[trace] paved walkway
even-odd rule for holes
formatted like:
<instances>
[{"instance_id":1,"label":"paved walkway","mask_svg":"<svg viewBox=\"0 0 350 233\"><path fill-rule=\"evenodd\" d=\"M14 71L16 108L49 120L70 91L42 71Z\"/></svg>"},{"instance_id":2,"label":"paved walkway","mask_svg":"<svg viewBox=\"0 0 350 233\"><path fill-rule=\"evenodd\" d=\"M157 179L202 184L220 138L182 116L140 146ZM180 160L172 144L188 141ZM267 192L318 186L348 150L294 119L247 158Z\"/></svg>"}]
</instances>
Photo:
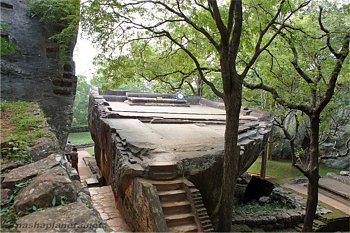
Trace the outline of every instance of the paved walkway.
<instances>
[{"instance_id":1,"label":"paved walkway","mask_svg":"<svg viewBox=\"0 0 350 233\"><path fill-rule=\"evenodd\" d=\"M78 153L79 160L78 161L78 167L80 179L82 183L86 181L85 180L93 176L93 175L90 169L85 163L83 159L85 157L91 157L91 156L87 151L79 150Z\"/></svg>"},{"instance_id":2,"label":"paved walkway","mask_svg":"<svg viewBox=\"0 0 350 233\"><path fill-rule=\"evenodd\" d=\"M124 220L120 213L115 206L115 204L114 195L110 186L102 186L104 187L99 187L89 188L89 192L90 192L93 203L93 205L95 208L100 214L102 218L107 224L114 232L131 232L130 229Z\"/></svg>"},{"instance_id":3,"label":"paved walkway","mask_svg":"<svg viewBox=\"0 0 350 233\"><path fill-rule=\"evenodd\" d=\"M94 187L88 189L90 193L92 199L93 205L98 212L99 212L101 217L114 232L131 232L130 228L126 223L124 219L115 205L115 200L113 192L110 186L105 186L101 187ZM90 169L83 159L85 157L91 157L87 151L79 150L78 153L79 155L78 168L81 182L84 183L86 179L93 177L93 175Z\"/></svg>"},{"instance_id":4,"label":"paved walkway","mask_svg":"<svg viewBox=\"0 0 350 233\"><path fill-rule=\"evenodd\" d=\"M350 212L350 203L347 205L337 200L336 200L329 195L325 195L325 194L320 192L322 190L319 190L319 195L318 194L319 201L329 205L330 206L343 212L346 214L349 214ZM306 184L291 184L287 183L283 185L283 187L291 189L297 192L302 194L307 195L307 186L304 185Z\"/></svg>"}]
</instances>

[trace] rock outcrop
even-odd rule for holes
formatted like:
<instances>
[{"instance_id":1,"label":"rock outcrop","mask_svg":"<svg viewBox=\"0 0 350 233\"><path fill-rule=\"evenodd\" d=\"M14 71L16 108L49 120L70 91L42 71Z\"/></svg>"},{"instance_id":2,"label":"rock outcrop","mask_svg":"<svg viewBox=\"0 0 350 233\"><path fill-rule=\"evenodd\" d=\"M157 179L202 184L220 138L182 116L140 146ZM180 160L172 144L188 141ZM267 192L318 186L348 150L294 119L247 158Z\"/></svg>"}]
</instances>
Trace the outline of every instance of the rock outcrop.
<instances>
[{"instance_id":1,"label":"rock outcrop","mask_svg":"<svg viewBox=\"0 0 350 233\"><path fill-rule=\"evenodd\" d=\"M59 52L58 45L52 42L49 38L57 32L58 25L47 25L40 22L37 17L30 17L28 13L28 8L27 1L17 0L1 0L1 24L7 25L7 31L1 31L1 37L5 38L16 47L15 51L1 58L1 98L9 100L21 100L38 102L41 106L48 118L48 122L57 136L62 150L69 132L72 116L72 109L76 88L77 79L75 75L75 66L72 57L75 41L72 42L68 56L68 61L64 65L58 60Z\"/></svg>"},{"instance_id":2,"label":"rock outcrop","mask_svg":"<svg viewBox=\"0 0 350 233\"><path fill-rule=\"evenodd\" d=\"M97 212L92 209L90 209L82 203L75 202L68 205L51 208L36 212L28 215L17 220L17 230L20 232L96 232L99 228L102 233L105 227L100 217Z\"/></svg>"},{"instance_id":3,"label":"rock outcrop","mask_svg":"<svg viewBox=\"0 0 350 233\"><path fill-rule=\"evenodd\" d=\"M28 208L34 206L37 208L42 208L49 207L53 205L61 204L61 202L67 203L74 202L77 198L77 190L75 189L73 181L69 179L68 174L66 170L60 166L58 166L48 170L39 176L35 177L29 185L21 190L16 197L14 204L17 212L24 212Z\"/></svg>"},{"instance_id":4,"label":"rock outcrop","mask_svg":"<svg viewBox=\"0 0 350 233\"><path fill-rule=\"evenodd\" d=\"M102 218L94 208L87 187L82 185L75 171L66 161L62 155L57 154L53 154L43 159L33 163L19 167L2 174L3 179L1 185L1 207L9 212L2 219L6 218L2 223L1 230L6 232L11 228L16 227L19 232L91 232L99 230L106 231L110 230L105 224Z\"/></svg>"},{"instance_id":5,"label":"rock outcrop","mask_svg":"<svg viewBox=\"0 0 350 233\"><path fill-rule=\"evenodd\" d=\"M51 154L50 156L46 157L46 158L22 167L16 168L10 171L10 172L3 175L4 179L2 182L2 188L13 188L15 184L17 184L34 177L44 172L49 169L59 165L61 160L62 155L56 154Z\"/></svg>"},{"instance_id":6,"label":"rock outcrop","mask_svg":"<svg viewBox=\"0 0 350 233\"><path fill-rule=\"evenodd\" d=\"M184 176L190 180L201 193L205 206L210 214L214 210L221 186L219 177L222 177L222 165L224 149L224 134L226 115L222 105L212 107L209 101L200 100L196 101L192 100L193 104L175 99L174 95L162 94L138 93L123 91L110 91L105 94L100 93L97 89L93 89L90 96L89 111L89 126L92 137L95 143L95 156L97 164L107 184L111 185L119 200L127 208L138 205L135 199L130 200L129 196L136 197L134 186L135 177L141 177L147 179L159 179L170 180ZM257 158L265 148L271 127L271 114L257 110L244 108L241 112L239 129L238 144L240 148L240 172L243 173ZM134 216L145 214L140 208L135 207L128 213L130 218ZM132 220L133 227L140 231L147 231L146 224L139 224Z\"/></svg>"}]
</instances>

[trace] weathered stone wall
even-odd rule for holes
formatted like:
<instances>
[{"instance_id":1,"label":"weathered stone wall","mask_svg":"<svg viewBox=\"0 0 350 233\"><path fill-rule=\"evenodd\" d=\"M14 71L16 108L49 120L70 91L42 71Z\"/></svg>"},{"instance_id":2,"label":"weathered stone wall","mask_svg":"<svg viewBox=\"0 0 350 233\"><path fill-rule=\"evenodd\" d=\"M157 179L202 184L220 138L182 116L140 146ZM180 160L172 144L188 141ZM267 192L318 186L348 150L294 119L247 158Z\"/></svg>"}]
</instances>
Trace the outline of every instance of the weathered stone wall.
<instances>
[{"instance_id":1,"label":"weathered stone wall","mask_svg":"<svg viewBox=\"0 0 350 233\"><path fill-rule=\"evenodd\" d=\"M222 156L219 154L215 156L205 157L189 160L183 160L184 170L189 171L184 174L201 192L202 198L208 212L210 216L216 207L220 195L222 176Z\"/></svg>"},{"instance_id":2,"label":"weathered stone wall","mask_svg":"<svg viewBox=\"0 0 350 233\"><path fill-rule=\"evenodd\" d=\"M27 2L22 0L1 0L1 24L7 24L8 28L6 32L1 32L3 37L8 37L10 42L16 45L16 50L1 58L1 98L9 100L22 100L38 102L41 106L48 118L48 122L57 136L61 149L65 145L72 119L72 109L76 88L77 79L75 75L75 65L72 59L73 49L76 41L73 41L68 55L68 62L65 64L60 64L58 56L59 52L58 45L49 40L50 37L58 32L62 28L57 25L46 25L39 22L37 18L33 18L29 16Z\"/></svg>"},{"instance_id":3,"label":"weathered stone wall","mask_svg":"<svg viewBox=\"0 0 350 233\"><path fill-rule=\"evenodd\" d=\"M128 216L128 220L132 225L134 227L134 231L139 232L167 232L168 230L165 220L161 205L158 197L156 187L141 178L135 178L130 181L127 186L124 186L123 196L120 196L119 201L121 204L122 211Z\"/></svg>"},{"instance_id":4,"label":"weathered stone wall","mask_svg":"<svg viewBox=\"0 0 350 233\"><path fill-rule=\"evenodd\" d=\"M238 213L234 212L232 220L232 225L239 225L243 224L248 226L252 228L257 228L262 229L266 231L270 231L274 229L284 229L294 227L298 224L302 223L305 216L305 211L306 199L299 195L290 191L285 190L282 188L275 188L272 192L270 196L268 197L269 201L282 203L287 208L273 211L260 211L252 213ZM318 205L316 213L316 217L324 215L331 212L331 211Z\"/></svg>"}]
</instances>

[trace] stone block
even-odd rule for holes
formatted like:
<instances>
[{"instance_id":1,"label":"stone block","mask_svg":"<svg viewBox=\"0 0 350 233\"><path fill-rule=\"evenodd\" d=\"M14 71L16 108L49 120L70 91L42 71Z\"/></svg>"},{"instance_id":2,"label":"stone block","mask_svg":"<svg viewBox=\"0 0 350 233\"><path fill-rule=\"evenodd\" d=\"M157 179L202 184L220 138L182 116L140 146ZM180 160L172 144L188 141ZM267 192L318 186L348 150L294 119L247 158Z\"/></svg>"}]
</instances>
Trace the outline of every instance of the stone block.
<instances>
[{"instance_id":1,"label":"stone block","mask_svg":"<svg viewBox=\"0 0 350 233\"><path fill-rule=\"evenodd\" d=\"M15 184L34 177L42 173L51 168L59 165L62 158L62 155L56 154L51 154L51 155L43 159L38 161L12 170L8 173L4 174L4 179L2 182L2 187L5 188L13 188Z\"/></svg>"},{"instance_id":2,"label":"stone block","mask_svg":"<svg viewBox=\"0 0 350 233\"><path fill-rule=\"evenodd\" d=\"M46 209L41 211L35 212L18 219L16 223L17 225L17 231L22 232L94 232L98 229L103 229L109 232L109 229L105 225L99 215L94 211L88 208L82 203L72 203L70 204Z\"/></svg>"},{"instance_id":3,"label":"stone block","mask_svg":"<svg viewBox=\"0 0 350 233\"><path fill-rule=\"evenodd\" d=\"M30 184L26 187L20 190L16 197L14 205L17 212L26 212L26 209L35 206L38 208L43 208L52 206L53 204L57 205L61 204L61 198L64 198L64 202L71 202L75 201L77 197L77 193L72 182L69 178L66 170L59 166L52 169L48 170L41 175L34 178Z\"/></svg>"}]
</instances>

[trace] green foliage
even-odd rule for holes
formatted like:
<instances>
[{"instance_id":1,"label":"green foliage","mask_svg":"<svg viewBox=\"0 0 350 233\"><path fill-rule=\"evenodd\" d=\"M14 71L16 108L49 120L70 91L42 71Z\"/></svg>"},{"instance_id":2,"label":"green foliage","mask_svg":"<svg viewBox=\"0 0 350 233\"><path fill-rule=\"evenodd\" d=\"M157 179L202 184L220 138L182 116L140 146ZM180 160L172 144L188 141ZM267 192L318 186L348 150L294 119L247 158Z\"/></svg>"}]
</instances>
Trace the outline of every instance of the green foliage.
<instances>
[{"instance_id":1,"label":"green foliage","mask_svg":"<svg viewBox=\"0 0 350 233\"><path fill-rule=\"evenodd\" d=\"M40 21L49 24L57 26L60 28L58 32L49 38L59 45L59 50L60 58L61 62L66 62L69 49L70 45L75 41L78 29L79 22L80 18L80 0L29 0L29 13L31 17L39 17Z\"/></svg>"},{"instance_id":2,"label":"green foliage","mask_svg":"<svg viewBox=\"0 0 350 233\"><path fill-rule=\"evenodd\" d=\"M60 195L59 200L55 197L57 196L54 196L51 201L51 203L52 207L56 206L65 205L67 202L67 197L65 196L61 196Z\"/></svg>"},{"instance_id":3,"label":"green foliage","mask_svg":"<svg viewBox=\"0 0 350 233\"><path fill-rule=\"evenodd\" d=\"M10 200L6 202L0 201L1 209L0 207L1 226L0 230L3 232L13 231L14 233L16 230L16 222L18 218L17 213L14 207L14 200L19 191L23 188L27 186L28 186L31 181L31 179L29 179L22 182L15 184L15 187L12 194L11 195Z\"/></svg>"},{"instance_id":4,"label":"green foliage","mask_svg":"<svg viewBox=\"0 0 350 233\"><path fill-rule=\"evenodd\" d=\"M23 141L15 140L11 140L13 141L6 142L2 144L1 153L3 158L5 158L17 161L18 160L24 161L26 163L31 163L32 161L32 159L30 153L30 147L29 147L27 142Z\"/></svg>"},{"instance_id":5,"label":"green foliage","mask_svg":"<svg viewBox=\"0 0 350 233\"><path fill-rule=\"evenodd\" d=\"M8 54L16 49L16 46L12 43L10 42L8 37L5 37L1 36L0 39L0 46L1 56L4 56ZM1 27L1 33L2 35L6 35L6 33L8 26L7 24L3 24L2 22Z\"/></svg>"},{"instance_id":6,"label":"green foliage","mask_svg":"<svg viewBox=\"0 0 350 233\"><path fill-rule=\"evenodd\" d=\"M27 163L31 162L31 158L29 148L36 143L38 139L48 135L45 130L46 124L46 120L38 105L30 102L14 101L4 101L6 100L0 102L0 106L2 117L2 135L4 138L1 149L2 158L17 160L21 160Z\"/></svg>"},{"instance_id":7,"label":"green foliage","mask_svg":"<svg viewBox=\"0 0 350 233\"><path fill-rule=\"evenodd\" d=\"M314 104L318 105L324 97L330 77L333 71L335 60L329 51L326 45L326 37L324 32L320 28L318 20L319 14L319 6L323 7L322 21L324 25L330 32L330 43L333 48L338 51L345 32L350 26L350 20L349 13L350 5L339 1L314 1L307 10L299 13L290 26L297 30L287 30L284 35L277 38L267 51L263 52L260 56L254 68L247 77L247 81L254 83L263 83L275 89L280 95L285 100L296 105L300 105L311 106L312 92L316 91L316 100ZM320 142L321 142L333 135L337 129L345 127L349 122L348 117L350 105L348 99L350 92L349 86L350 82L350 65L348 57L345 61L338 77L335 93L331 101L321 113L320 132ZM243 93L244 105L258 108L273 112L276 118L284 115L291 110L285 107L283 108L275 102L270 94L259 90L250 91L244 88ZM290 48L294 46L298 53L298 66L317 84L312 84L305 82L296 71L291 62L295 58ZM297 114L301 125L308 128L309 124L306 115L298 111ZM293 123L290 123L289 130L294 128ZM285 38L290 37L289 43ZM318 79L319 77L320 81L314 81Z\"/></svg>"},{"instance_id":8,"label":"green foliage","mask_svg":"<svg viewBox=\"0 0 350 233\"><path fill-rule=\"evenodd\" d=\"M85 76L78 75L78 80L77 87L73 108L73 116L72 127L74 127L87 126L88 122L87 123L88 114L89 94L91 86L87 81Z\"/></svg>"},{"instance_id":9,"label":"green foliage","mask_svg":"<svg viewBox=\"0 0 350 233\"><path fill-rule=\"evenodd\" d=\"M259 212L273 212L275 211L287 209L287 206L286 206L279 202L275 202L263 204L259 204L261 203L254 201L252 202L243 204L243 203L240 204L234 207L234 211L232 211L236 214L251 214Z\"/></svg>"}]
</instances>

